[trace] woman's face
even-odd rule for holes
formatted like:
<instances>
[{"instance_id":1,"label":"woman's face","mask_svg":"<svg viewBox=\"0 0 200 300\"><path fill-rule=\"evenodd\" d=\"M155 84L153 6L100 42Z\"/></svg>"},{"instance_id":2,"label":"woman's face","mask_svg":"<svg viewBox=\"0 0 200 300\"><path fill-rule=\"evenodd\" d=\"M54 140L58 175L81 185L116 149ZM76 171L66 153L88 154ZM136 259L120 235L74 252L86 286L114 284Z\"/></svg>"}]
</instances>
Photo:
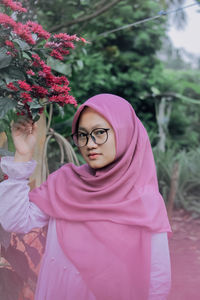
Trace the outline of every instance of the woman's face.
<instances>
[{"instance_id":1,"label":"woman's face","mask_svg":"<svg viewBox=\"0 0 200 300\"><path fill-rule=\"evenodd\" d=\"M112 127L108 121L102 116L90 107L86 107L82 112L79 119L78 129L78 133L82 136L89 133L97 128L101 128L110 129L107 131L108 137L107 141L103 144L99 145L94 142L90 136L88 136L88 141L87 145L79 148L82 155L87 164L92 168L96 169L104 167L114 161L116 153L115 140L115 136L114 131ZM95 134L96 140L101 139L101 131L97 131Z\"/></svg>"}]
</instances>

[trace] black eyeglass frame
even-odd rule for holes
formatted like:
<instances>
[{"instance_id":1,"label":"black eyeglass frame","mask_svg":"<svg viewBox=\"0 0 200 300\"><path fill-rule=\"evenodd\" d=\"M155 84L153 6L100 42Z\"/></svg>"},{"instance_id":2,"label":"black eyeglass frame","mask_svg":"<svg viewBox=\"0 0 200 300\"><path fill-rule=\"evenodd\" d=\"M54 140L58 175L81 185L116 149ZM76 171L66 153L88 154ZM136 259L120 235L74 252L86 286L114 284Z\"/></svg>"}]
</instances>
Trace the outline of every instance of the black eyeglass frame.
<instances>
[{"instance_id":1,"label":"black eyeglass frame","mask_svg":"<svg viewBox=\"0 0 200 300\"><path fill-rule=\"evenodd\" d=\"M93 142L98 145L102 145L106 143L108 139L108 131L111 129L109 128L97 128L93 129L90 133L86 133L86 141L85 145L81 146L80 146L76 144L74 138L73 138L76 134L77 136L77 133L71 134L71 137L75 145L79 148L83 147L87 145L89 140L89 136L91 136ZM95 138L92 134L95 130L99 130L101 129L105 130L105 131L107 135L106 140L102 143L98 144L100 143L97 143Z\"/></svg>"}]
</instances>

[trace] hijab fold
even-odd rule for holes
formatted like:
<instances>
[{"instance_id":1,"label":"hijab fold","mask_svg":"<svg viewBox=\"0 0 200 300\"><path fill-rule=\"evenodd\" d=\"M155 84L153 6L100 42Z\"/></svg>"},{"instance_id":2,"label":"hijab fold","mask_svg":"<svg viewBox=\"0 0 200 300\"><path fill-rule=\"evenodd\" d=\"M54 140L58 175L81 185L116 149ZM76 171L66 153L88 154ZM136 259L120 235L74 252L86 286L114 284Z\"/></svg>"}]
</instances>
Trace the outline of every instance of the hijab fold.
<instances>
[{"instance_id":1,"label":"hijab fold","mask_svg":"<svg viewBox=\"0 0 200 300\"><path fill-rule=\"evenodd\" d=\"M55 172L49 175L47 181L38 188L31 191L29 195L31 200L50 216L56 219L56 224L58 240L64 252L80 272L81 276L95 296L97 300L148 300L150 273L151 243L151 233L156 232L171 232L164 202L159 192L155 164L149 139L146 131L130 104L121 97L110 94L101 94L91 98L81 105L75 115L72 126L72 132L75 133L81 112L87 106L95 110L111 124L114 130L116 145L116 157L113 163L101 169L93 170L86 164L78 167L70 163L65 165Z\"/></svg>"}]
</instances>

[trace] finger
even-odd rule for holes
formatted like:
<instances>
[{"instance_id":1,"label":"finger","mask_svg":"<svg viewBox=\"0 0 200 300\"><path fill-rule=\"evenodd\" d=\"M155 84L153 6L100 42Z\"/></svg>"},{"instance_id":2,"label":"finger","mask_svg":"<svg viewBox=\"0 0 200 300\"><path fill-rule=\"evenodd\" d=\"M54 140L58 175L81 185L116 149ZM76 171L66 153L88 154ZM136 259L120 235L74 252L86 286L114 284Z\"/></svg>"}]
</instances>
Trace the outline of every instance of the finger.
<instances>
[{"instance_id":1,"label":"finger","mask_svg":"<svg viewBox=\"0 0 200 300\"><path fill-rule=\"evenodd\" d=\"M16 127L17 126L21 125L28 126L32 126L33 125L33 121L30 119L25 118L21 118L16 121L17 122L12 123L12 126Z\"/></svg>"},{"instance_id":2,"label":"finger","mask_svg":"<svg viewBox=\"0 0 200 300\"><path fill-rule=\"evenodd\" d=\"M21 133L19 132L24 133L32 133L32 125L30 124L24 124L17 123L13 124L12 128L12 132L16 132Z\"/></svg>"}]
</instances>

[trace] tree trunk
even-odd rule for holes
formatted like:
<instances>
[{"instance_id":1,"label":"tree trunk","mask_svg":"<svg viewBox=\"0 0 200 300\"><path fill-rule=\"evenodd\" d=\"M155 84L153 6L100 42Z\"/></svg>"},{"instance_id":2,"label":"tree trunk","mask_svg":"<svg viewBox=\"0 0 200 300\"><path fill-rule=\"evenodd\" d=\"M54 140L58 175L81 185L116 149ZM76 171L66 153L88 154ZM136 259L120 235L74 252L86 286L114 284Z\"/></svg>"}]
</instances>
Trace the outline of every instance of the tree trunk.
<instances>
[{"instance_id":1,"label":"tree trunk","mask_svg":"<svg viewBox=\"0 0 200 300\"><path fill-rule=\"evenodd\" d=\"M170 98L162 97L161 100L157 100L156 105L156 115L158 127L159 134L158 149L162 151L163 152L165 152L166 141L168 130L168 126L170 118L171 111L172 105L172 98Z\"/></svg>"},{"instance_id":2,"label":"tree trunk","mask_svg":"<svg viewBox=\"0 0 200 300\"><path fill-rule=\"evenodd\" d=\"M7 144L7 138L5 133L3 132L1 132L0 135L0 148L5 148Z\"/></svg>"},{"instance_id":3,"label":"tree trunk","mask_svg":"<svg viewBox=\"0 0 200 300\"><path fill-rule=\"evenodd\" d=\"M46 123L46 118L44 114L42 114L38 122L38 134L37 141L34 154L33 159L37 161L37 165L35 170L33 174L31 175L30 180L30 188L32 189L41 185L42 182L44 182L45 178L44 179L42 175L43 161L43 153L46 136L46 132L47 128Z\"/></svg>"},{"instance_id":4,"label":"tree trunk","mask_svg":"<svg viewBox=\"0 0 200 300\"><path fill-rule=\"evenodd\" d=\"M171 178L170 189L167 201L167 209L169 220L171 220L172 214L173 213L174 201L176 194L178 186L179 174L179 166L178 162L175 162L175 163L172 170L172 174Z\"/></svg>"}]
</instances>

